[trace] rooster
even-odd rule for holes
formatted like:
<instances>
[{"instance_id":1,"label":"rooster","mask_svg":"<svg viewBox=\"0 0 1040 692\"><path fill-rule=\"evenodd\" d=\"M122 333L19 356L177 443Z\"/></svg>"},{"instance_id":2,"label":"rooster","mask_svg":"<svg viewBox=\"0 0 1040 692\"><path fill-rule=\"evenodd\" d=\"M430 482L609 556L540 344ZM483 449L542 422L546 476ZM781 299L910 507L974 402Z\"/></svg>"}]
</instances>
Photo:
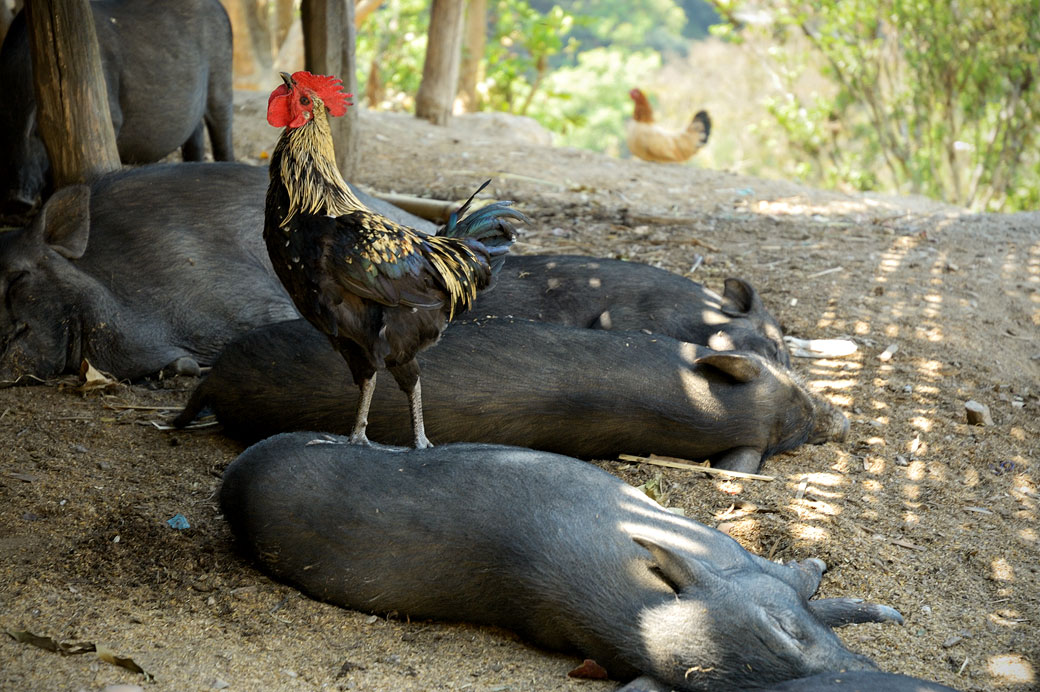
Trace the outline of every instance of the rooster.
<instances>
[{"instance_id":1,"label":"rooster","mask_svg":"<svg viewBox=\"0 0 1040 692\"><path fill-rule=\"evenodd\" d=\"M711 121L706 111L702 110L696 113L693 119L685 130L676 132L665 129L655 123L651 106L644 93L637 87L628 92L634 103L633 119L627 123L627 143L629 151L638 158L653 162L683 162L691 158L707 141L710 133Z\"/></svg>"},{"instance_id":2,"label":"rooster","mask_svg":"<svg viewBox=\"0 0 1040 692\"><path fill-rule=\"evenodd\" d=\"M291 75L280 73L284 82L270 94L267 118L272 126L284 128L270 160L270 181L266 201L264 236L273 267L301 314L325 334L346 360L360 394L351 442L369 445L366 433L368 413L378 370L388 369L409 399L416 448L432 446L424 432L417 352L437 341L450 319L471 306L478 291L489 286L516 234L511 220L526 221L526 217L505 201L490 205L466 215L472 196L436 235L428 236L367 209L347 186L336 165L329 116L342 116L350 104L339 79L301 71Z\"/></svg>"}]
</instances>

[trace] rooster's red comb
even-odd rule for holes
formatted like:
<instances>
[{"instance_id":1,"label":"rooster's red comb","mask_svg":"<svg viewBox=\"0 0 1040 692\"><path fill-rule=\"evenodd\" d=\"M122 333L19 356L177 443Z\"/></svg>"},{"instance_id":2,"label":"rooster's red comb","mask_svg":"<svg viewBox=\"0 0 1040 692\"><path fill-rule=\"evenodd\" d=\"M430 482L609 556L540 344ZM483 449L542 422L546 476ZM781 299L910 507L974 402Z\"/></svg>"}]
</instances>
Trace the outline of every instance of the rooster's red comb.
<instances>
[{"instance_id":1,"label":"rooster's red comb","mask_svg":"<svg viewBox=\"0 0 1040 692\"><path fill-rule=\"evenodd\" d=\"M345 114L348 106L352 105L349 101L352 95L344 91L342 81L335 76L317 75L304 71L297 71L292 76L292 80L299 86L312 92L320 98L332 116L341 116Z\"/></svg>"}]
</instances>

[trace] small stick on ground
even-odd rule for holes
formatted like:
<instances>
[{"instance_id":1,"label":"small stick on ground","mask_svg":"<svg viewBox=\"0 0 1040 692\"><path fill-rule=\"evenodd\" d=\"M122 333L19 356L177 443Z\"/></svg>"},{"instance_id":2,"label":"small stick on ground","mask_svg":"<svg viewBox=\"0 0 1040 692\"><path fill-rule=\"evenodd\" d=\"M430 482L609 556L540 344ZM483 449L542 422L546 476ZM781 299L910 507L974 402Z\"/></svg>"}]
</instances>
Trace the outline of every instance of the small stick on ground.
<instances>
[{"instance_id":1,"label":"small stick on ground","mask_svg":"<svg viewBox=\"0 0 1040 692\"><path fill-rule=\"evenodd\" d=\"M752 480L771 481L775 480L775 476L769 476L714 468L693 463L687 460L655 455L646 457L624 454L619 454L619 460L643 463L672 468L701 472L711 475L743 479Z\"/></svg>"}]
</instances>

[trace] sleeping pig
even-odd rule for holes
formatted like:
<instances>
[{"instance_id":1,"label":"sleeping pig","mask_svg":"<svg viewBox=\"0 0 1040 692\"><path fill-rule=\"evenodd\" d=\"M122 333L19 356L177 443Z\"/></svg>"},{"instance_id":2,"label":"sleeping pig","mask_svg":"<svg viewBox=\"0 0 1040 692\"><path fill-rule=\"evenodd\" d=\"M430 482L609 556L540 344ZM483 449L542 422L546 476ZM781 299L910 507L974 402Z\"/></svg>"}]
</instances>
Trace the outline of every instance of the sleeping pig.
<instances>
[{"instance_id":1,"label":"sleeping pig","mask_svg":"<svg viewBox=\"0 0 1040 692\"><path fill-rule=\"evenodd\" d=\"M93 15L111 117L120 158L125 163L153 163L179 148L185 161L202 161L207 129L215 160L232 160L232 33L228 15L218 0L104 0L89 3ZM0 109L0 161L0 213L15 218L29 211L50 181L50 160L37 130L33 72L24 12L14 19L0 51L0 88L6 105Z\"/></svg>"},{"instance_id":2,"label":"sleeping pig","mask_svg":"<svg viewBox=\"0 0 1040 692\"><path fill-rule=\"evenodd\" d=\"M86 185L69 186L54 193L29 227L0 233L0 384L32 381L78 370L83 359L120 379L136 379L162 371L198 374L200 366L210 365L229 340L257 326L296 318L298 313L272 269L261 235L268 173L265 168L235 163L153 164L115 172ZM433 225L354 189L366 203L398 221L432 231Z\"/></svg>"},{"instance_id":3,"label":"sleeping pig","mask_svg":"<svg viewBox=\"0 0 1040 692\"><path fill-rule=\"evenodd\" d=\"M726 278L722 296L700 284L674 273L637 262L569 255L511 255L502 270L493 289L480 294L472 311L475 316L508 316L603 330L642 330L721 350L750 350L789 368L790 356L778 323L765 307L756 290L743 279Z\"/></svg>"},{"instance_id":4,"label":"sleeping pig","mask_svg":"<svg viewBox=\"0 0 1040 692\"><path fill-rule=\"evenodd\" d=\"M821 397L813 394L786 369L752 352L718 352L663 336L576 328L530 321L491 319L451 325L438 344L420 354L426 431L433 443L464 441L518 445L586 458L607 458L621 453L666 455L698 460L709 458L715 467L754 473L768 456L808 443L843 439L848 429L847 417ZM258 329L228 346L174 423L183 427L208 404L230 434L251 441L283 431L308 430L348 433L353 425L357 393L344 360L329 344L328 339L302 320ZM408 404L396 387L378 383L369 414L369 436L375 441L406 445L411 437Z\"/></svg>"},{"instance_id":5,"label":"sleeping pig","mask_svg":"<svg viewBox=\"0 0 1040 692\"><path fill-rule=\"evenodd\" d=\"M544 648L572 652L596 660L615 680L632 680L629 690L745 690L828 671L876 670L871 660L846 649L830 627L851 622L903 621L894 609L845 598L812 600L825 565L815 558L783 566L750 553L724 533L666 511L641 492L600 469L564 456L511 447L476 444L452 444L420 450L396 451L346 443L348 438L306 433L276 435L249 448L226 469L220 495L221 510L238 539L269 573L320 600L373 613L470 622L503 627Z\"/></svg>"}]
</instances>

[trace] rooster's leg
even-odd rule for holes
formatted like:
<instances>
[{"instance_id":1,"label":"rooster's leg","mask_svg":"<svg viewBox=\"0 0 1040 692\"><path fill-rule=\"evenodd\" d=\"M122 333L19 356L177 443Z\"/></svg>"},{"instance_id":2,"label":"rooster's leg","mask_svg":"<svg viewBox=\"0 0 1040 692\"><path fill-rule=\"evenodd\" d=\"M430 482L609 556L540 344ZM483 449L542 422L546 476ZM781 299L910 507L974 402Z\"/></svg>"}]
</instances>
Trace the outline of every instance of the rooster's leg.
<instances>
[{"instance_id":1,"label":"rooster's leg","mask_svg":"<svg viewBox=\"0 0 1040 692\"><path fill-rule=\"evenodd\" d=\"M400 389L405 392L408 397L413 428L414 448L419 449L425 449L433 446L426 436L424 427L422 402L421 397L421 388L419 378L420 370L417 362L414 358L408 362L389 368L390 372L395 379Z\"/></svg>"},{"instance_id":2,"label":"rooster's leg","mask_svg":"<svg viewBox=\"0 0 1040 692\"><path fill-rule=\"evenodd\" d=\"M370 445L366 432L368 421L368 414L375 388L376 380L376 376L374 373L372 376L363 380L360 384L360 395L356 413L355 424L350 436L350 443L357 444Z\"/></svg>"},{"instance_id":3,"label":"rooster's leg","mask_svg":"<svg viewBox=\"0 0 1040 692\"><path fill-rule=\"evenodd\" d=\"M413 426L414 442L415 449L425 449L433 446L425 434L421 396L421 388L420 381L417 379L414 386L408 395Z\"/></svg>"}]
</instances>

